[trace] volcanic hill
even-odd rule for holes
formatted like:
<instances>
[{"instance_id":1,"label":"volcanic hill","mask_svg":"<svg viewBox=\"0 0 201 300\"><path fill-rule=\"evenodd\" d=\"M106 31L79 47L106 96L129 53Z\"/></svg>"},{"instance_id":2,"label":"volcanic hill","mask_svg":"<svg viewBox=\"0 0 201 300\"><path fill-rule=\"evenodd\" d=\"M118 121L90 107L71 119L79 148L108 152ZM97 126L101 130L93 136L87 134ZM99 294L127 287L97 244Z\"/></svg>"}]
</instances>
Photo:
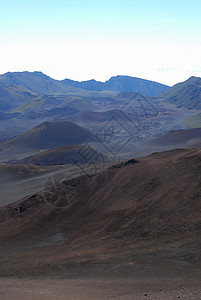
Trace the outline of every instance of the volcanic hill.
<instances>
[{"instance_id":1,"label":"volcanic hill","mask_svg":"<svg viewBox=\"0 0 201 300\"><path fill-rule=\"evenodd\" d=\"M35 155L23 158L23 159L16 161L13 163L22 164L28 164L41 165L45 166L48 165L71 164L85 164L97 162L106 161L106 157L104 156L100 153L90 147L82 145L83 146L77 145L71 145L69 146L65 146L57 148L55 148L45 151L43 151Z\"/></svg>"},{"instance_id":2,"label":"volcanic hill","mask_svg":"<svg viewBox=\"0 0 201 300\"><path fill-rule=\"evenodd\" d=\"M77 145L81 144L85 142L92 141L95 139L92 133L86 129L75 124L71 122L64 121L62 122L45 122L39 125L19 136L6 142L1 144L1 149L5 150L6 149L21 149L21 151L28 149L47 149L69 145Z\"/></svg>"}]
</instances>

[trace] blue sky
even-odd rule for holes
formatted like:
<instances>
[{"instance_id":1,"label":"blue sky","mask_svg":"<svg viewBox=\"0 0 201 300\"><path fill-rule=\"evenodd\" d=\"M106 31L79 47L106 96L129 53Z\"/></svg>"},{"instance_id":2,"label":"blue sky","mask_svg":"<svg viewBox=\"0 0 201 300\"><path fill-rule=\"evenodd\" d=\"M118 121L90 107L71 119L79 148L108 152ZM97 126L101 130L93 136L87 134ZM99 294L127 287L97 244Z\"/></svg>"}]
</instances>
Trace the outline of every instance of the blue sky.
<instances>
[{"instance_id":1,"label":"blue sky","mask_svg":"<svg viewBox=\"0 0 201 300\"><path fill-rule=\"evenodd\" d=\"M103 1L39 0L6 0L0 0L1 17L0 22L0 53L1 57L0 74L10 71L32 71L36 70L41 71L54 78L58 79L69 78L77 80L86 80L92 78L103 81L114 75L127 75L149 79L172 85L191 76L201 76L201 1L195 0L190 1L182 0L168 1L148 0Z\"/></svg>"}]
</instances>

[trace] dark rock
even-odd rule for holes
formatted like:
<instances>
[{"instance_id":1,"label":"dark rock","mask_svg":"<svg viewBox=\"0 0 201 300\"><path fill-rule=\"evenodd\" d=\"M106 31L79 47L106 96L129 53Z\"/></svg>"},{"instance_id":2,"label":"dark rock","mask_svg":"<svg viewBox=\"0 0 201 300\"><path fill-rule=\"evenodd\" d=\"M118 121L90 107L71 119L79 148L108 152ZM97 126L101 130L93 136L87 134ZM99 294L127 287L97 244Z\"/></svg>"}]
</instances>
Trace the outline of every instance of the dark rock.
<instances>
[{"instance_id":1,"label":"dark rock","mask_svg":"<svg viewBox=\"0 0 201 300\"><path fill-rule=\"evenodd\" d=\"M137 163L138 161L134 159L131 159L125 162L120 163L116 165L114 165L108 169L117 169L121 168L125 166L131 165Z\"/></svg>"},{"instance_id":2,"label":"dark rock","mask_svg":"<svg viewBox=\"0 0 201 300\"><path fill-rule=\"evenodd\" d=\"M13 208L13 211L18 213L22 213L26 211L30 208L32 207L36 207L40 205L41 203L41 202L38 196L37 195L33 195L31 196L25 200L23 201L18 205Z\"/></svg>"},{"instance_id":3,"label":"dark rock","mask_svg":"<svg viewBox=\"0 0 201 300\"><path fill-rule=\"evenodd\" d=\"M125 166L137 163L138 162L134 159L132 159L128 160L128 161L124 163L124 167Z\"/></svg>"}]
</instances>

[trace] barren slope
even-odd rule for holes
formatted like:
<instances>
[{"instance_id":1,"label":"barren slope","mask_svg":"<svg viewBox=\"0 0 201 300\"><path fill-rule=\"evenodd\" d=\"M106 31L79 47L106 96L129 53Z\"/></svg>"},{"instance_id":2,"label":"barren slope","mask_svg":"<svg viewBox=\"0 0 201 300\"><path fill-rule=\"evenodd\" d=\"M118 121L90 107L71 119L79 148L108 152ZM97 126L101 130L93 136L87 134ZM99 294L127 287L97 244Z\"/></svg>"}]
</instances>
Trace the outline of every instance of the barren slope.
<instances>
[{"instance_id":1,"label":"barren slope","mask_svg":"<svg viewBox=\"0 0 201 300\"><path fill-rule=\"evenodd\" d=\"M164 135L154 139L151 142L151 144L156 146L163 147L168 147L168 146L173 148L180 147L189 147L201 141L201 128L191 128L193 129L181 130L183 129L171 131L168 133Z\"/></svg>"},{"instance_id":2,"label":"barren slope","mask_svg":"<svg viewBox=\"0 0 201 300\"><path fill-rule=\"evenodd\" d=\"M22 153L26 149L45 149L64 146L67 145L77 144L81 144L85 142L91 141L95 140L93 134L86 129L75 124L70 122L45 122L39 125L19 136L6 142L1 144L1 150L10 150L19 149Z\"/></svg>"},{"instance_id":3,"label":"barren slope","mask_svg":"<svg viewBox=\"0 0 201 300\"><path fill-rule=\"evenodd\" d=\"M2 247L0 251L5 254L0 259L0 275L17 274L58 274L58 272L64 272L77 274L82 261L87 263L87 268L95 264L96 272L100 272L104 266L118 257L120 265L135 253L136 259L140 260L139 252L144 253L164 249L177 247L177 261L182 254L182 260L195 259L199 266L199 250L201 227L201 149L192 150L176 150L152 155L137 161L133 160L115 166L98 174L82 176L69 181L64 181L44 191L4 207L0 209L0 223L1 227L0 238ZM193 251L189 257L190 248ZM85 268L81 271L86 272Z\"/></svg>"},{"instance_id":4,"label":"barren slope","mask_svg":"<svg viewBox=\"0 0 201 300\"><path fill-rule=\"evenodd\" d=\"M71 164L84 164L102 161L106 161L106 157L102 155L102 154L91 148L87 146L73 145L69 145L71 146L65 146L57 148L55 148L45 151L43 151L35 155L23 158L23 159L14 162L17 163L24 164L45 165Z\"/></svg>"}]
</instances>

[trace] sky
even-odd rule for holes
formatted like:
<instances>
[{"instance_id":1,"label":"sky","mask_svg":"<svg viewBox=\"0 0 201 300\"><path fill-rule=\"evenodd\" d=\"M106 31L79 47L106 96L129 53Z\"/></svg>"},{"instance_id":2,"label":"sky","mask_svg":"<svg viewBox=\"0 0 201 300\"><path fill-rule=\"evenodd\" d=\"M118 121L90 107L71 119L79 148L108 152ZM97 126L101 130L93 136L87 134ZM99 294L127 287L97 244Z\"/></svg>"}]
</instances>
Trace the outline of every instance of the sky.
<instances>
[{"instance_id":1,"label":"sky","mask_svg":"<svg viewBox=\"0 0 201 300\"><path fill-rule=\"evenodd\" d=\"M125 75L142 78L172 85L185 80L192 76L201 77L201 0L195 0L140 0L110 0L104 1L76 0L0 0L0 74L17 71L41 71L52 78L60 80L66 78L80 81L93 79L104 81L115 75Z\"/></svg>"}]
</instances>

